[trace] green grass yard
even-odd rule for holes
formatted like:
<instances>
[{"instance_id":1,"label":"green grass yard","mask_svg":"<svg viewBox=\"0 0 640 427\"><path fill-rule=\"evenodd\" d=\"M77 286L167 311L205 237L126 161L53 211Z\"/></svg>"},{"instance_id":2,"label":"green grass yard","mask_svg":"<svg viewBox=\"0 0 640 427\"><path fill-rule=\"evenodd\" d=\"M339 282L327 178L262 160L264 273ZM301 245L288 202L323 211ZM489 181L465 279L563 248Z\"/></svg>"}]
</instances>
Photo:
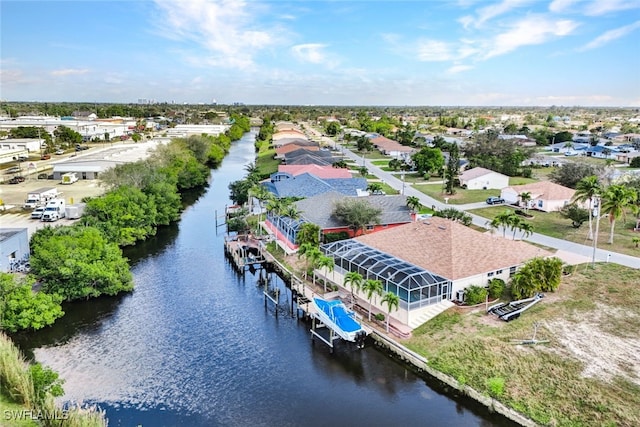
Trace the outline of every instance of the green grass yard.
<instances>
[{"instance_id":1,"label":"green grass yard","mask_svg":"<svg viewBox=\"0 0 640 427\"><path fill-rule=\"evenodd\" d=\"M572 227L571 221L563 218L556 212L545 212L530 210L529 212L535 218L526 220L533 225L534 232L588 246L593 245L593 241L588 239L588 223L586 222L578 229ZM640 248L636 248L632 240L635 237L640 237L640 233L633 231L632 215L628 214L629 221L625 224L623 219L617 220L614 232L614 244L607 243L609 238L610 224L606 218L601 218L599 227L598 240L598 248L640 257ZM515 211L514 207L503 205L471 210L470 212L486 218L488 222L505 210Z\"/></svg>"}]
</instances>

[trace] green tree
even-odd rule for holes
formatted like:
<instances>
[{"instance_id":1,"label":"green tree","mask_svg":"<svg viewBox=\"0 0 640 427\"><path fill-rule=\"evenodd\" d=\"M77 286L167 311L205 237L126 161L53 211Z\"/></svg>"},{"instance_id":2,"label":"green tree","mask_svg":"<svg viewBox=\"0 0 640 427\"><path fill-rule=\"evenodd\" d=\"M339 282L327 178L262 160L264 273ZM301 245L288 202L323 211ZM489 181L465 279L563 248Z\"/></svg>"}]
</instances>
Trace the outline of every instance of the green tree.
<instances>
[{"instance_id":1,"label":"green tree","mask_svg":"<svg viewBox=\"0 0 640 427\"><path fill-rule=\"evenodd\" d=\"M359 291L362 287L364 280L363 276L358 272L347 272L344 277L343 286L346 288L350 288L351 290L352 301L355 301L355 292Z\"/></svg>"},{"instance_id":2,"label":"green tree","mask_svg":"<svg viewBox=\"0 0 640 427\"><path fill-rule=\"evenodd\" d=\"M300 227L297 233L296 238L296 243L299 245L305 245L303 244L308 243L313 246L318 247L320 242L320 236L321 230L319 226L313 223L305 222Z\"/></svg>"},{"instance_id":3,"label":"green tree","mask_svg":"<svg viewBox=\"0 0 640 427\"><path fill-rule=\"evenodd\" d=\"M495 278L490 280L489 281L489 297L493 299L498 298L502 295L506 286L505 281L499 278Z\"/></svg>"},{"instance_id":4,"label":"green tree","mask_svg":"<svg viewBox=\"0 0 640 427\"><path fill-rule=\"evenodd\" d=\"M353 229L356 235L359 229L364 233L365 227L368 225L376 224L380 222L382 211L381 209L373 207L368 201L355 198L346 198L336 202L333 210L333 214L337 219L346 224Z\"/></svg>"},{"instance_id":5,"label":"green tree","mask_svg":"<svg viewBox=\"0 0 640 427\"><path fill-rule=\"evenodd\" d=\"M550 258L535 258L529 261L511 277L511 292L514 299L530 298L537 292L552 292L558 289L562 275L562 261L555 256Z\"/></svg>"},{"instance_id":6,"label":"green tree","mask_svg":"<svg viewBox=\"0 0 640 427\"><path fill-rule=\"evenodd\" d=\"M406 201L407 207L408 207L414 212L418 212L422 207L422 205L419 198L415 196L408 196Z\"/></svg>"},{"instance_id":7,"label":"green tree","mask_svg":"<svg viewBox=\"0 0 640 427\"><path fill-rule=\"evenodd\" d=\"M356 141L356 146L358 151L362 152L366 152L370 151L373 147L373 145L371 141L368 137L364 136L360 136Z\"/></svg>"},{"instance_id":8,"label":"green tree","mask_svg":"<svg viewBox=\"0 0 640 427\"><path fill-rule=\"evenodd\" d=\"M444 157L440 149L427 147L423 147L420 151L411 156L412 161L418 173L421 175L435 171L440 171L444 165Z\"/></svg>"},{"instance_id":9,"label":"green tree","mask_svg":"<svg viewBox=\"0 0 640 427\"><path fill-rule=\"evenodd\" d=\"M299 246L297 253L298 258L305 257L305 265L304 276L305 280L308 276L308 273L310 269L310 266L314 264L315 260L322 256L322 252L320 251L318 246L315 246L311 243L307 242Z\"/></svg>"},{"instance_id":10,"label":"green tree","mask_svg":"<svg viewBox=\"0 0 640 427\"><path fill-rule=\"evenodd\" d=\"M254 186L254 183L246 179L234 181L228 184L228 188L230 192L229 198L237 205L243 205L248 202L249 197L249 193L250 189Z\"/></svg>"},{"instance_id":11,"label":"green tree","mask_svg":"<svg viewBox=\"0 0 640 427\"><path fill-rule=\"evenodd\" d=\"M315 260L314 268L319 269L325 268L330 272L334 271L335 266L335 262L333 258L323 255L322 255ZM324 283L325 291L326 293L326 278L323 283ZM314 275L314 286L315 284L315 273Z\"/></svg>"},{"instance_id":12,"label":"green tree","mask_svg":"<svg viewBox=\"0 0 640 427\"><path fill-rule=\"evenodd\" d=\"M528 212L529 204L529 203L532 198L532 196L530 192L523 192L519 194L519 196L521 201L524 206L524 210L526 214Z\"/></svg>"},{"instance_id":13,"label":"green tree","mask_svg":"<svg viewBox=\"0 0 640 427\"><path fill-rule=\"evenodd\" d=\"M523 161L530 157L531 150L523 147L514 140L506 140L500 139L497 132L489 130L483 133L477 133L473 141L465 145L465 154L472 167L482 167L511 176L516 176Z\"/></svg>"},{"instance_id":14,"label":"green tree","mask_svg":"<svg viewBox=\"0 0 640 427\"><path fill-rule=\"evenodd\" d=\"M451 195L455 194L455 187L458 180L459 172L459 149L457 143L452 143L449 153L449 156L445 170L444 178L445 180L445 190L447 194Z\"/></svg>"},{"instance_id":15,"label":"green tree","mask_svg":"<svg viewBox=\"0 0 640 427\"><path fill-rule=\"evenodd\" d=\"M516 214L512 211L507 209L501 213L495 216L491 221L489 225L493 229L499 230L498 229L502 228L503 234L503 238L507 237L506 236L506 229L510 226L512 222L512 217Z\"/></svg>"},{"instance_id":16,"label":"green tree","mask_svg":"<svg viewBox=\"0 0 640 427\"><path fill-rule=\"evenodd\" d=\"M68 146L82 143L83 139L81 134L63 125L59 125L54 131L54 135L57 143L63 145Z\"/></svg>"},{"instance_id":17,"label":"green tree","mask_svg":"<svg viewBox=\"0 0 640 427\"><path fill-rule=\"evenodd\" d=\"M33 293L32 288L34 279L24 279L17 282L12 275L7 273L0 273L0 329L12 332L25 329L37 330L54 323L56 319L65 315L61 307L62 297L56 294L47 294L43 292Z\"/></svg>"},{"instance_id":18,"label":"green tree","mask_svg":"<svg viewBox=\"0 0 640 427\"><path fill-rule=\"evenodd\" d=\"M608 214L610 223L610 235L608 243L613 245L614 237L614 231L616 219L624 215L625 208L635 203L638 197L638 193L631 188L619 184L617 185L612 185L605 189L602 198L602 214Z\"/></svg>"},{"instance_id":19,"label":"green tree","mask_svg":"<svg viewBox=\"0 0 640 427\"><path fill-rule=\"evenodd\" d=\"M325 124L325 131L327 135L332 136L332 137L337 135L341 131L341 127L339 123L340 122L332 121Z\"/></svg>"},{"instance_id":20,"label":"green tree","mask_svg":"<svg viewBox=\"0 0 640 427\"><path fill-rule=\"evenodd\" d=\"M602 167L598 167L587 163L569 162L560 167L556 168L549 174L549 178L551 181L564 186L575 189L577 186L578 182L587 177L597 175L604 170Z\"/></svg>"},{"instance_id":21,"label":"green tree","mask_svg":"<svg viewBox=\"0 0 640 427\"><path fill-rule=\"evenodd\" d=\"M30 375L32 380L36 402L41 405L44 405L48 395L54 397L59 397L64 395L63 385L64 381L59 378L59 374L48 367L43 367L40 363L36 363L29 366Z\"/></svg>"},{"instance_id":22,"label":"green tree","mask_svg":"<svg viewBox=\"0 0 640 427\"><path fill-rule=\"evenodd\" d=\"M581 207L574 203L570 203L562 208L559 213L562 217L568 219L572 221L572 228L579 228L585 221L589 220L591 227L591 215L589 211ZM592 233L590 233L590 239L593 239Z\"/></svg>"},{"instance_id":23,"label":"green tree","mask_svg":"<svg viewBox=\"0 0 640 427\"><path fill-rule=\"evenodd\" d=\"M588 239L593 241L593 231L592 214L594 207L594 203L595 197L601 193L602 189L598 177L593 175L582 178L576 185L576 191L573 197L573 202L582 202L589 201L587 218L589 223L589 230ZM571 213L575 215L576 219L581 219L582 217L580 212L575 209ZM573 222L575 229L575 225L577 221Z\"/></svg>"},{"instance_id":24,"label":"green tree","mask_svg":"<svg viewBox=\"0 0 640 427\"><path fill-rule=\"evenodd\" d=\"M133 283L128 264L117 244L107 241L100 231L94 227L78 226L59 227L37 230L32 237L31 244L32 254L30 260L32 272L41 280L45 292L51 294L57 293L67 300L95 297L102 294L113 295L123 291L133 290Z\"/></svg>"},{"instance_id":25,"label":"green tree","mask_svg":"<svg viewBox=\"0 0 640 427\"><path fill-rule=\"evenodd\" d=\"M367 279L363 284L362 288L366 295L369 302L369 307L368 320L371 321L372 304L372 300L374 295L381 296L384 290L381 280L371 279Z\"/></svg>"},{"instance_id":26,"label":"green tree","mask_svg":"<svg viewBox=\"0 0 640 427\"><path fill-rule=\"evenodd\" d=\"M366 190L372 193L376 193L382 191L382 184L379 182L369 182Z\"/></svg>"},{"instance_id":27,"label":"green tree","mask_svg":"<svg viewBox=\"0 0 640 427\"><path fill-rule=\"evenodd\" d=\"M383 297L381 301L382 303L387 305L388 312L386 326L386 331L388 334L389 330L390 314L393 309L397 310L399 307L399 301L400 303L399 297L395 294L391 292L386 292Z\"/></svg>"}]
</instances>

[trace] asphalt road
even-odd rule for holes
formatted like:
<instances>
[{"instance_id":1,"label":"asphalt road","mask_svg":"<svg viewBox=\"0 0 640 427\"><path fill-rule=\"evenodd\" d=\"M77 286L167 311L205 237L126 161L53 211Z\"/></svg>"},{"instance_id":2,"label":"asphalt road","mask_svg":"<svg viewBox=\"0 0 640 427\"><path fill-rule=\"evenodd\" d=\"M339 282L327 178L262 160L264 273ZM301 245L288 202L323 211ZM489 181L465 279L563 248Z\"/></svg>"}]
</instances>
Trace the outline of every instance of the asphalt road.
<instances>
[{"instance_id":1,"label":"asphalt road","mask_svg":"<svg viewBox=\"0 0 640 427\"><path fill-rule=\"evenodd\" d=\"M612 262L633 268L640 269L640 258L614 252L599 248L594 251L593 247L563 240L536 233L526 237L521 233L517 233L515 238L525 240L540 245L556 249L562 253L565 259L574 259L578 262L589 262L594 260L598 262ZM490 206L483 202L464 205L448 205L432 198L413 188L407 183L398 178L398 174L385 171L369 161L354 153L326 137L322 137L323 142L330 147L335 147L342 152L345 156L360 165L364 164L370 173L377 176L393 188L408 196L416 196L424 206L434 207L438 210L453 207L463 211ZM489 229L487 225L487 219L470 213L473 219L473 224L482 227ZM512 231L507 231L507 235L512 235ZM495 233L503 233L501 229Z\"/></svg>"}]
</instances>

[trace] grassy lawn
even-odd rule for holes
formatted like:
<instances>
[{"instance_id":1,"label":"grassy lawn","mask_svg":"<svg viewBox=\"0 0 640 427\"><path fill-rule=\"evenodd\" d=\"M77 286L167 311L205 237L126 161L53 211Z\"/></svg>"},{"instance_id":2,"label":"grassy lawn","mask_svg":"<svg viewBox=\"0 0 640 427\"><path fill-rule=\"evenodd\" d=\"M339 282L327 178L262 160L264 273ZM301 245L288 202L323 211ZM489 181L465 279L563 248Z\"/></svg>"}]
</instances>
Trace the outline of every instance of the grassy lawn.
<instances>
[{"instance_id":1,"label":"grassy lawn","mask_svg":"<svg viewBox=\"0 0 640 427\"><path fill-rule=\"evenodd\" d=\"M582 264L569 276L564 277L557 293L547 293L544 299L516 320L507 323L486 314L482 308L469 311L454 307L416 329L405 345L428 359L431 366L454 377L460 382L495 398L543 425L568 426L628 426L640 424L640 381L634 373L640 364L636 351L640 342L637 332L640 327L640 286L640 271L612 264L598 264L595 269ZM549 341L538 345L516 345L518 340L533 338L534 322L538 325L536 339Z\"/></svg>"},{"instance_id":2,"label":"grassy lawn","mask_svg":"<svg viewBox=\"0 0 640 427\"><path fill-rule=\"evenodd\" d=\"M447 195L443 193L443 184L417 184L412 187L437 200L444 202L445 197L449 198L448 203L454 205L481 202L486 200L490 196L499 196L499 190L492 189L486 190L468 190L457 188L456 190L456 194L452 195Z\"/></svg>"},{"instance_id":3,"label":"grassy lawn","mask_svg":"<svg viewBox=\"0 0 640 427\"><path fill-rule=\"evenodd\" d=\"M35 420L27 419L7 419L7 417L13 418L10 414L16 414L21 411L26 411L21 413L23 413L25 418L29 418L26 407L22 405L13 403L0 392L0 414L2 417L2 426L11 427L37 427L39 424Z\"/></svg>"},{"instance_id":4,"label":"grassy lawn","mask_svg":"<svg viewBox=\"0 0 640 427\"><path fill-rule=\"evenodd\" d=\"M547 213L538 211L529 211L535 218L526 220L533 224L533 231L539 233L553 237L558 238L585 245L591 246L593 242L587 239L588 233L588 223L585 222L578 230L571 226L571 221L563 218L556 212ZM640 233L632 231L633 224L629 220L625 226L623 219L616 221L616 226L614 232L614 243L611 245L607 243L609 238L610 225L606 218L602 218L599 225L598 242L598 248L605 250L622 253L633 256L640 256L640 248L636 248L632 240L633 237L640 237ZM485 208L472 210L470 212L491 220L506 209L511 210L515 210L515 208L508 206L493 206ZM633 218L633 215L627 215L628 218Z\"/></svg>"},{"instance_id":5,"label":"grassy lawn","mask_svg":"<svg viewBox=\"0 0 640 427\"><path fill-rule=\"evenodd\" d=\"M509 180L509 186L524 185L539 181L540 180L534 178L514 177L510 177Z\"/></svg>"},{"instance_id":6,"label":"grassy lawn","mask_svg":"<svg viewBox=\"0 0 640 427\"><path fill-rule=\"evenodd\" d=\"M390 160L374 160L370 162L377 166L387 166L389 161Z\"/></svg>"},{"instance_id":7,"label":"grassy lawn","mask_svg":"<svg viewBox=\"0 0 640 427\"><path fill-rule=\"evenodd\" d=\"M258 170L261 176L267 178L271 173L277 172L280 161L274 158L276 152L274 148L269 148L269 144L265 141L259 148L256 159L255 163Z\"/></svg>"}]
</instances>

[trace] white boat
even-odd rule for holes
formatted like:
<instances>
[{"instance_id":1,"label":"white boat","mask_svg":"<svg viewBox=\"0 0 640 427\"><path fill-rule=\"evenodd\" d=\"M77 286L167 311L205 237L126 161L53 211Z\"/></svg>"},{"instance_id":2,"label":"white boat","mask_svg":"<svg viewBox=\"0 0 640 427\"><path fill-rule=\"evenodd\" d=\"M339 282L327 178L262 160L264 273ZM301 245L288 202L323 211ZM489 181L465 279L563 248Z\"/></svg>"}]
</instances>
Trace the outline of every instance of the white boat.
<instances>
[{"instance_id":1,"label":"white boat","mask_svg":"<svg viewBox=\"0 0 640 427\"><path fill-rule=\"evenodd\" d=\"M355 313L347 309L345 305L339 300L328 301L320 298L313 298L313 303L317 311L317 317L328 327L344 340L352 342L359 342L366 336L366 332L355 318Z\"/></svg>"}]
</instances>

